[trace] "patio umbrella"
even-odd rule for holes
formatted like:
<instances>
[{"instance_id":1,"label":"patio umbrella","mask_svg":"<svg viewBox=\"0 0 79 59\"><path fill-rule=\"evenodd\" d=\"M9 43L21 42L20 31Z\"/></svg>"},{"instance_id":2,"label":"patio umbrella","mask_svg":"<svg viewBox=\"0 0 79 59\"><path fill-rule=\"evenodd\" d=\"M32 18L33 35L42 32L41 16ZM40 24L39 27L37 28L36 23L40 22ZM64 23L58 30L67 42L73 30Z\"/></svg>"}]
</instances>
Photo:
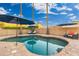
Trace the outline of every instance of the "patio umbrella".
<instances>
[{"instance_id":1,"label":"patio umbrella","mask_svg":"<svg viewBox=\"0 0 79 59\"><path fill-rule=\"evenodd\" d=\"M26 24L30 25L34 24L34 22L30 20L25 19L13 16L7 15L0 15L0 21L10 23L22 24Z\"/></svg>"},{"instance_id":2,"label":"patio umbrella","mask_svg":"<svg viewBox=\"0 0 79 59\"><path fill-rule=\"evenodd\" d=\"M62 28L78 28L79 26L79 24L76 24L74 25L62 26Z\"/></svg>"},{"instance_id":3,"label":"patio umbrella","mask_svg":"<svg viewBox=\"0 0 79 59\"><path fill-rule=\"evenodd\" d=\"M26 24L30 25L34 24L34 22L30 20L25 19L13 16L7 15L0 15L0 21L3 22L11 23L22 24ZM16 37L17 35L17 29L16 31Z\"/></svg>"},{"instance_id":4,"label":"patio umbrella","mask_svg":"<svg viewBox=\"0 0 79 59\"><path fill-rule=\"evenodd\" d=\"M11 23L22 24L26 24L30 25L34 24L34 22L30 20L25 19L13 16L7 15L0 15L0 21L3 22ZM16 31L16 38L18 34L17 31L16 29ZM17 43L16 44L17 46Z\"/></svg>"}]
</instances>

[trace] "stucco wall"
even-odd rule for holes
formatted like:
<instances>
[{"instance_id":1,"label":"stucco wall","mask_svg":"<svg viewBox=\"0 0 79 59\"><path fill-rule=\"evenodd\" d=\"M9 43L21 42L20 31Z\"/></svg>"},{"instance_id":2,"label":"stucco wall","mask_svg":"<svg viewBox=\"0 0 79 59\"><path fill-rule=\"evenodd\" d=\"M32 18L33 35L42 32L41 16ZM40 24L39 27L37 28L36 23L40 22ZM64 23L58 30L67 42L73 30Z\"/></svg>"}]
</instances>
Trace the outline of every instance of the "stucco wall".
<instances>
[{"instance_id":1,"label":"stucco wall","mask_svg":"<svg viewBox=\"0 0 79 59\"><path fill-rule=\"evenodd\" d=\"M63 35L68 32L73 31L74 33L78 33L79 35L79 28L78 27L72 28L64 28L56 26L52 27L50 27L49 30L49 34L56 35ZM37 30L38 33L41 34L46 34L46 29L45 28Z\"/></svg>"},{"instance_id":2,"label":"stucco wall","mask_svg":"<svg viewBox=\"0 0 79 59\"><path fill-rule=\"evenodd\" d=\"M0 29L0 36L5 36L12 35L16 35L16 30L14 29ZM23 29L22 32L24 34L28 33L29 30ZM19 33L19 29L17 32Z\"/></svg>"},{"instance_id":3,"label":"stucco wall","mask_svg":"<svg viewBox=\"0 0 79 59\"><path fill-rule=\"evenodd\" d=\"M65 33L63 29L60 27L54 26L56 27L50 27L49 30L49 34L56 35L63 35ZM43 29L39 29L38 28L37 33L42 34L46 34L46 28L41 28Z\"/></svg>"},{"instance_id":4,"label":"stucco wall","mask_svg":"<svg viewBox=\"0 0 79 59\"><path fill-rule=\"evenodd\" d=\"M64 28L56 26L52 27L50 27L49 30L49 34L52 35L63 35L68 32L71 31L72 31L79 34L79 28L78 27L76 28ZM16 35L16 30L14 29L0 29L0 36L12 35ZM39 34L46 34L46 28L42 28L40 29L36 29L38 35ZM29 31L30 30L24 29L22 31L23 34L27 34ZM19 34L19 31L18 32Z\"/></svg>"}]
</instances>

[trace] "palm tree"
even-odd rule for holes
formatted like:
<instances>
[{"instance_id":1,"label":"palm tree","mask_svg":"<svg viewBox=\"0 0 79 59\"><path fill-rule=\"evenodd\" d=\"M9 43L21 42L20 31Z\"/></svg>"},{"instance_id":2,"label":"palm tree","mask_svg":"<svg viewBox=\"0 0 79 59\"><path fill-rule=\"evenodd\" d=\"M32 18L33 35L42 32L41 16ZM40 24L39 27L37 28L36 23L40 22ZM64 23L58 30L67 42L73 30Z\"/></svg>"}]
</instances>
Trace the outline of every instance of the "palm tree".
<instances>
[{"instance_id":1,"label":"palm tree","mask_svg":"<svg viewBox=\"0 0 79 59\"><path fill-rule=\"evenodd\" d=\"M20 17L22 17L22 3L20 3ZM20 34L22 34L22 27L20 23Z\"/></svg>"},{"instance_id":2,"label":"palm tree","mask_svg":"<svg viewBox=\"0 0 79 59\"><path fill-rule=\"evenodd\" d=\"M49 34L48 23L48 3L46 3L46 27L47 25L46 30L46 34Z\"/></svg>"},{"instance_id":3,"label":"palm tree","mask_svg":"<svg viewBox=\"0 0 79 59\"><path fill-rule=\"evenodd\" d=\"M46 30L46 34L49 34L48 23L48 3L46 3L46 26L47 24ZM48 52L48 39L45 41L47 41L46 48L46 55L50 54Z\"/></svg>"},{"instance_id":4,"label":"palm tree","mask_svg":"<svg viewBox=\"0 0 79 59\"><path fill-rule=\"evenodd\" d=\"M32 3L32 20L34 23L34 3ZM36 27L31 27L31 31L34 32L35 28Z\"/></svg>"},{"instance_id":5,"label":"palm tree","mask_svg":"<svg viewBox=\"0 0 79 59\"><path fill-rule=\"evenodd\" d=\"M34 3L32 3L32 21L34 21Z\"/></svg>"}]
</instances>

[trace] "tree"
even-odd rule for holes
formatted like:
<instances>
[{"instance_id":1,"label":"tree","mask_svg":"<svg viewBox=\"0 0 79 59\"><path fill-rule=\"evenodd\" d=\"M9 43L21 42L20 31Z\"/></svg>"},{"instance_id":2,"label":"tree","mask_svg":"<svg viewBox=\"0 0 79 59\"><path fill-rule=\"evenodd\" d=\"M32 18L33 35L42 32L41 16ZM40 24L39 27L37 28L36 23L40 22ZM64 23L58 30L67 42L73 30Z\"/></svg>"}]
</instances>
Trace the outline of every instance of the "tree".
<instances>
[{"instance_id":1,"label":"tree","mask_svg":"<svg viewBox=\"0 0 79 59\"><path fill-rule=\"evenodd\" d=\"M46 27L47 25L46 30L46 34L49 34L48 23L48 3L46 3Z\"/></svg>"}]
</instances>

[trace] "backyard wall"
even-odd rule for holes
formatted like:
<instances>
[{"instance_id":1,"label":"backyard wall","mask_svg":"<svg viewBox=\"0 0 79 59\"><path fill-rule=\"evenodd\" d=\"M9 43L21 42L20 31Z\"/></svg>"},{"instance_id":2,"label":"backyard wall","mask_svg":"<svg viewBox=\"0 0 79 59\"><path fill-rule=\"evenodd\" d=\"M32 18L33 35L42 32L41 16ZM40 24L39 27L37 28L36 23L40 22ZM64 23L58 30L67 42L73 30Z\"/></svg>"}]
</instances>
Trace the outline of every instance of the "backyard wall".
<instances>
[{"instance_id":1,"label":"backyard wall","mask_svg":"<svg viewBox=\"0 0 79 59\"><path fill-rule=\"evenodd\" d=\"M63 29L61 27L55 26L53 27L49 27L49 34L54 35L63 35L65 33ZM46 34L46 28L42 28L42 29L37 30L37 33L42 34Z\"/></svg>"},{"instance_id":2,"label":"backyard wall","mask_svg":"<svg viewBox=\"0 0 79 59\"><path fill-rule=\"evenodd\" d=\"M73 27L75 28L63 28L64 32L66 32L66 33L71 31L79 34L79 28L77 27Z\"/></svg>"},{"instance_id":3,"label":"backyard wall","mask_svg":"<svg viewBox=\"0 0 79 59\"><path fill-rule=\"evenodd\" d=\"M64 28L57 26L52 26L54 27L49 27L49 34L52 35L60 35L60 36L65 34L66 33L70 31L72 31L79 34L79 28L78 27L72 28ZM12 35L16 35L16 30L14 29L0 29L0 36L5 36ZM46 34L46 28L42 28L40 29L36 29L37 34ZM29 31L30 30L24 29L22 31L23 34L27 34ZM18 31L17 31L18 33L20 32Z\"/></svg>"},{"instance_id":4,"label":"backyard wall","mask_svg":"<svg viewBox=\"0 0 79 59\"><path fill-rule=\"evenodd\" d=\"M73 33L78 33L79 35L79 28L78 27L70 28L64 28L57 26L53 26L55 27L49 27L49 34L52 35L60 35L60 36L65 34L66 33L70 32L71 31L75 32ZM44 28L37 30L37 33L42 34L46 34L46 29Z\"/></svg>"},{"instance_id":5,"label":"backyard wall","mask_svg":"<svg viewBox=\"0 0 79 59\"><path fill-rule=\"evenodd\" d=\"M16 30L14 29L0 29L0 36L7 36L12 35L16 35ZM24 34L28 33L29 30L23 29L22 32ZM19 33L19 29L17 32Z\"/></svg>"}]
</instances>

